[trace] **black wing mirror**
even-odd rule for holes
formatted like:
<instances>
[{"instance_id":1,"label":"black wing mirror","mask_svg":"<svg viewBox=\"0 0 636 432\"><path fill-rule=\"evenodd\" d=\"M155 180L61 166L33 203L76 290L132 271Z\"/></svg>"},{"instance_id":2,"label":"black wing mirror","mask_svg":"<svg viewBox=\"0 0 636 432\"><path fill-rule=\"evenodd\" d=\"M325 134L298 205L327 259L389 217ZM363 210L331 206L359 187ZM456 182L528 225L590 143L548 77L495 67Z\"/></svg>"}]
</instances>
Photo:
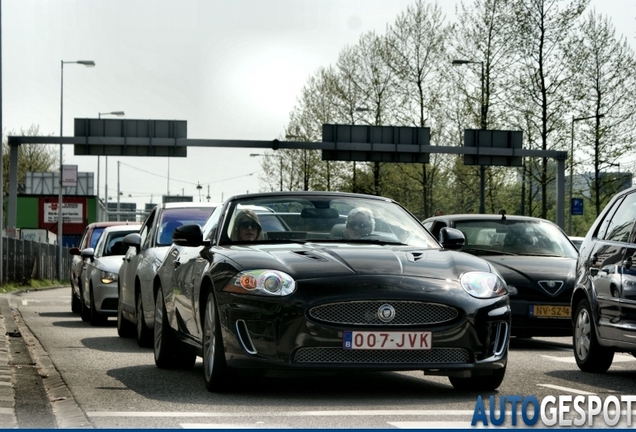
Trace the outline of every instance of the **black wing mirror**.
<instances>
[{"instance_id":1,"label":"black wing mirror","mask_svg":"<svg viewBox=\"0 0 636 432\"><path fill-rule=\"evenodd\" d=\"M440 229L439 240L442 245L445 249L457 250L462 248L465 243L465 237L463 233L459 230L454 228L444 227Z\"/></svg>"},{"instance_id":2,"label":"black wing mirror","mask_svg":"<svg viewBox=\"0 0 636 432\"><path fill-rule=\"evenodd\" d=\"M201 228L198 224L190 224L188 225L183 225L177 228L173 232L172 237L172 241L175 245L182 246L201 246L203 243L203 236Z\"/></svg>"}]
</instances>

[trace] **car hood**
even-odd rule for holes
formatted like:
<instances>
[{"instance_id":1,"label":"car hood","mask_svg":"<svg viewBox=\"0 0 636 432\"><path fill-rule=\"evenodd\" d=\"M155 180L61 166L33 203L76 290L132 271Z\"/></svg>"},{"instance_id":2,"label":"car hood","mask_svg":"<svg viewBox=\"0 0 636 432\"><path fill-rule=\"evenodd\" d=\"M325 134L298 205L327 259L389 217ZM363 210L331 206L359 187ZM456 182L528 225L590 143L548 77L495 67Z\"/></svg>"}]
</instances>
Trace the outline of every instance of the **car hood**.
<instances>
[{"instance_id":1,"label":"car hood","mask_svg":"<svg viewBox=\"0 0 636 432\"><path fill-rule=\"evenodd\" d=\"M573 289L575 276L576 259L563 257L523 256L485 256L484 258L493 264L503 277L508 285L512 287L532 287L536 289L540 286L546 294L553 296L557 296L565 291ZM549 286L548 281L562 281L563 285L553 287Z\"/></svg>"},{"instance_id":2,"label":"car hood","mask_svg":"<svg viewBox=\"0 0 636 432\"><path fill-rule=\"evenodd\" d=\"M118 273L123 261L123 255L114 255L110 256L106 256L95 259L95 267L101 270L116 273Z\"/></svg>"},{"instance_id":3,"label":"car hood","mask_svg":"<svg viewBox=\"0 0 636 432\"><path fill-rule=\"evenodd\" d=\"M355 275L398 275L457 280L459 275L467 271L482 271L491 272L492 268L485 260L468 254L447 250L376 245L320 244L291 245L279 245L232 246L225 251L226 256L236 263L239 268L248 269L275 269L284 271L297 278L328 277Z\"/></svg>"}]
</instances>

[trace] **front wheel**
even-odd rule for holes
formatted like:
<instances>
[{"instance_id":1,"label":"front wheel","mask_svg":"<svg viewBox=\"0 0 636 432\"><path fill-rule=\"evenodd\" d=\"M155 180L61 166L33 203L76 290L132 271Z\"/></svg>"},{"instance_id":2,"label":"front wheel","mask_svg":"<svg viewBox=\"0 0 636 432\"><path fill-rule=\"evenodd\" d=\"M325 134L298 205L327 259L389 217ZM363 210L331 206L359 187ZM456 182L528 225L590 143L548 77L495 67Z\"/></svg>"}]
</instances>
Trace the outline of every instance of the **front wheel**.
<instances>
[{"instance_id":1,"label":"front wheel","mask_svg":"<svg viewBox=\"0 0 636 432\"><path fill-rule=\"evenodd\" d=\"M154 357L156 366L160 368L192 368L196 360L196 354L186 349L175 340L168 322L162 289L160 287L156 296L154 328Z\"/></svg>"},{"instance_id":2,"label":"front wheel","mask_svg":"<svg viewBox=\"0 0 636 432\"><path fill-rule=\"evenodd\" d=\"M220 392L227 391L229 386L230 370L226 365L220 325L213 294L211 291L207 297L205 308L205 313L203 327L203 363L205 383L207 389L211 392Z\"/></svg>"},{"instance_id":3,"label":"front wheel","mask_svg":"<svg viewBox=\"0 0 636 432\"><path fill-rule=\"evenodd\" d=\"M90 325L95 326L103 325L107 320L106 316L99 313L96 309L93 287L91 283L90 290Z\"/></svg>"},{"instance_id":4,"label":"front wheel","mask_svg":"<svg viewBox=\"0 0 636 432\"><path fill-rule=\"evenodd\" d=\"M137 296L136 309L136 317L137 323L136 327L137 333L137 342L140 347L151 347L153 343L153 336L145 322L143 310L142 295L140 290Z\"/></svg>"},{"instance_id":5,"label":"front wheel","mask_svg":"<svg viewBox=\"0 0 636 432\"><path fill-rule=\"evenodd\" d=\"M80 283L79 285L80 295L80 314L82 321L87 322L91 321L90 320L91 314L90 307L86 305L86 302L84 296L84 292L83 287Z\"/></svg>"},{"instance_id":6,"label":"front wheel","mask_svg":"<svg viewBox=\"0 0 636 432\"><path fill-rule=\"evenodd\" d=\"M576 305L573 336L574 356L579 369L585 372L598 373L603 373L607 371L611 365L614 357L614 352L610 349L602 347L598 342L590 305L587 299L584 299Z\"/></svg>"},{"instance_id":7,"label":"front wheel","mask_svg":"<svg viewBox=\"0 0 636 432\"><path fill-rule=\"evenodd\" d=\"M469 378L449 377L450 382L455 389L466 391L493 391L499 387L503 381L505 375L506 367L495 370L492 375L482 376L474 376Z\"/></svg>"},{"instance_id":8,"label":"front wheel","mask_svg":"<svg viewBox=\"0 0 636 432\"><path fill-rule=\"evenodd\" d=\"M118 297L117 320L117 330L119 337L125 338L134 337L136 332L135 328L131 322L124 318L123 313L123 307L121 290L118 285Z\"/></svg>"}]
</instances>

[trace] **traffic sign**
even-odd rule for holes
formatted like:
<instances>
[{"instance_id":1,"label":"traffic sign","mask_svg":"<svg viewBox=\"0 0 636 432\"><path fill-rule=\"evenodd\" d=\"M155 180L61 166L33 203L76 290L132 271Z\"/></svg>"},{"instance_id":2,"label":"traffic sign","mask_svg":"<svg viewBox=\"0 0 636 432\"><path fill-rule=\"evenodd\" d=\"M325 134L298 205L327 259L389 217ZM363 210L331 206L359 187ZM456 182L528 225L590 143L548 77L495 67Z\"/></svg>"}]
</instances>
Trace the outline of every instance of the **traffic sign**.
<instances>
[{"instance_id":1,"label":"traffic sign","mask_svg":"<svg viewBox=\"0 0 636 432\"><path fill-rule=\"evenodd\" d=\"M572 198L571 203L571 214L574 215L583 215L583 207L584 207L582 198Z\"/></svg>"}]
</instances>

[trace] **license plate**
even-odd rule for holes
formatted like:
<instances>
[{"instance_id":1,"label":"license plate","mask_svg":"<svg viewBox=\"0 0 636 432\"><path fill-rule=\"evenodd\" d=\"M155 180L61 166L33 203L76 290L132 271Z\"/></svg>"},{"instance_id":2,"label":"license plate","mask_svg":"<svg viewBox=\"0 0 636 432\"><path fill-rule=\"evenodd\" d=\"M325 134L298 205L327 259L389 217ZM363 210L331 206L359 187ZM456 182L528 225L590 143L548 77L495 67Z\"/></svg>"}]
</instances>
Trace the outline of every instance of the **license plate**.
<instances>
[{"instance_id":1,"label":"license plate","mask_svg":"<svg viewBox=\"0 0 636 432\"><path fill-rule=\"evenodd\" d=\"M343 349L389 350L422 350L431 349L432 336L432 332L411 332L389 331L385 332L379 331L345 331L343 335Z\"/></svg>"},{"instance_id":2,"label":"license plate","mask_svg":"<svg viewBox=\"0 0 636 432\"><path fill-rule=\"evenodd\" d=\"M571 318L571 310L570 306L539 305L531 305L529 309L530 317L541 318Z\"/></svg>"}]
</instances>

